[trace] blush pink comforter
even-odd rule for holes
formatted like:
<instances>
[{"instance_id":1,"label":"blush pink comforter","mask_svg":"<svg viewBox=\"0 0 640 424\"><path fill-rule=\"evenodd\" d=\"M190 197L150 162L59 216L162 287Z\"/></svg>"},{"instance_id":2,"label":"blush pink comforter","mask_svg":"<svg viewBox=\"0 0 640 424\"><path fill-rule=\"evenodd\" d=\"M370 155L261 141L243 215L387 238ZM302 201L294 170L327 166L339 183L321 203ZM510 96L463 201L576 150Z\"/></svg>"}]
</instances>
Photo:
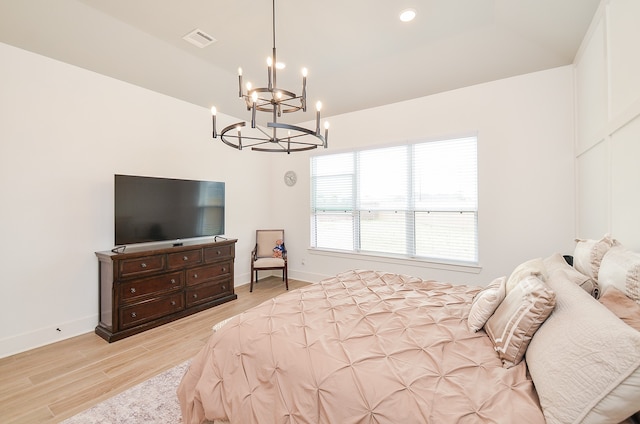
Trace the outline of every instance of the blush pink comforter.
<instances>
[{"instance_id":1,"label":"blush pink comforter","mask_svg":"<svg viewBox=\"0 0 640 424\"><path fill-rule=\"evenodd\" d=\"M472 298L479 291L478 287L440 283L401 275L368 271L350 271L305 288L288 292L234 317L211 337L210 341L193 360L178 389L184 424L223 420L241 424L258 423L322 423L335 424L368 423L545 423L525 362L505 370L484 331L474 333L468 330L466 320Z\"/></svg>"}]
</instances>

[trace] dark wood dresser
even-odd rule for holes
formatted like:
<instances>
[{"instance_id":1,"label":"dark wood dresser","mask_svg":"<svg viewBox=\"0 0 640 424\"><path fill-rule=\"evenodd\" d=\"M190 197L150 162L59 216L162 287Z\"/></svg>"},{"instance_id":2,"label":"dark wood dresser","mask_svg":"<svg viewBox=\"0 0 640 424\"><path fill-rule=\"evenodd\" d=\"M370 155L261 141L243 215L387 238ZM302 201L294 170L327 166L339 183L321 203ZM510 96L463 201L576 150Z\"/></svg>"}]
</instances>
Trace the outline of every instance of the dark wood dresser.
<instances>
[{"instance_id":1,"label":"dark wood dresser","mask_svg":"<svg viewBox=\"0 0 640 424\"><path fill-rule=\"evenodd\" d=\"M95 332L106 340L112 342L237 298L234 292L234 264L236 239L216 242L148 250L140 250L117 253L111 251L95 252L99 260L100 320Z\"/></svg>"}]
</instances>

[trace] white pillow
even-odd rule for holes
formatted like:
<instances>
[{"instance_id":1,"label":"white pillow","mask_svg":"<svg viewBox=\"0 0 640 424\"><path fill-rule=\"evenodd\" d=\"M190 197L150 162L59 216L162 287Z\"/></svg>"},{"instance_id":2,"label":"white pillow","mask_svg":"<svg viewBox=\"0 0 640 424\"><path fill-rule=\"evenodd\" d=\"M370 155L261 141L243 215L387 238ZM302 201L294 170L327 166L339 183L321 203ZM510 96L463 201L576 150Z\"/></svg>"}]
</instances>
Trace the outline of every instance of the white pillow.
<instances>
[{"instance_id":1,"label":"white pillow","mask_svg":"<svg viewBox=\"0 0 640 424\"><path fill-rule=\"evenodd\" d=\"M506 284L506 292L509 293L520 281L529 276L534 276L539 278L540 280L545 281L546 277L546 270L541 257L527 261L517 266L511 274Z\"/></svg>"},{"instance_id":2,"label":"white pillow","mask_svg":"<svg viewBox=\"0 0 640 424\"><path fill-rule=\"evenodd\" d=\"M567 263L563 256L558 252L542 260L549 276L558 269L565 270L570 280L579 286L593 297L598 299L599 295L599 291L598 284L590 277L583 274Z\"/></svg>"},{"instance_id":3,"label":"white pillow","mask_svg":"<svg viewBox=\"0 0 640 424\"><path fill-rule=\"evenodd\" d=\"M556 308L533 336L526 353L526 361L540 401L547 423L589 423L608 424L619 423L640 409L640 333L624 323L604 306L573 283L562 269L550 274L547 283L556 294Z\"/></svg>"},{"instance_id":4,"label":"white pillow","mask_svg":"<svg viewBox=\"0 0 640 424\"><path fill-rule=\"evenodd\" d=\"M494 280L474 297L470 310L468 320L468 325L470 330L475 332L479 331L503 300L506 294L506 277L502 276Z\"/></svg>"},{"instance_id":5,"label":"white pillow","mask_svg":"<svg viewBox=\"0 0 640 424\"><path fill-rule=\"evenodd\" d=\"M640 254L631 251L626 249L621 246L611 247L603 257L601 263L598 275L599 285L603 291L610 286L616 287L637 303L640 304Z\"/></svg>"},{"instance_id":6,"label":"white pillow","mask_svg":"<svg viewBox=\"0 0 640 424\"><path fill-rule=\"evenodd\" d=\"M576 239L577 244L576 245L573 256L573 265L575 269L597 281L598 281L598 273L602 259L606 252L612 247L618 245L618 242L607 234L601 240L581 239Z\"/></svg>"}]
</instances>

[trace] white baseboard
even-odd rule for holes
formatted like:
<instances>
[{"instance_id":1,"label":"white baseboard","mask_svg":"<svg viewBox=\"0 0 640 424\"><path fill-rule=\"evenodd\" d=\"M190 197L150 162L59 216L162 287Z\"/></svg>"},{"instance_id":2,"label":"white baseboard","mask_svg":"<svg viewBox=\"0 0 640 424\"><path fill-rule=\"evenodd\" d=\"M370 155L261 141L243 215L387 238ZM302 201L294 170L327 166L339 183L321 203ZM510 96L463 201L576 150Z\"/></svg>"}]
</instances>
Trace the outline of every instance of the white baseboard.
<instances>
[{"instance_id":1,"label":"white baseboard","mask_svg":"<svg viewBox=\"0 0 640 424\"><path fill-rule=\"evenodd\" d=\"M68 322L54 326L42 328L34 331L13 336L0 340L0 358L2 358L23 352L83 334L93 332L98 322L98 313L81 319ZM330 276L294 270L289 269L289 278L311 283L320 281ZM250 273L235 276L235 287L249 284L250 280Z\"/></svg>"},{"instance_id":2,"label":"white baseboard","mask_svg":"<svg viewBox=\"0 0 640 424\"><path fill-rule=\"evenodd\" d=\"M297 270L290 269L288 270L289 278L292 279L299 280L304 282L313 283L318 282L324 279L331 277L333 275L328 275L305 272ZM245 273L241 274L235 274L234 279L234 286L237 287L249 284L250 282L250 273ZM273 271L272 275L277 276L281 276L281 271ZM260 276L260 278L267 276L267 274L263 272Z\"/></svg>"},{"instance_id":3,"label":"white baseboard","mask_svg":"<svg viewBox=\"0 0 640 424\"><path fill-rule=\"evenodd\" d=\"M328 275L313 273L302 271L289 269L289 278L306 282L311 283L316 283L334 275Z\"/></svg>"},{"instance_id":4,"label":"white baseboard","mask_svg":"<svg viewBox=\"0 0 640 424\"><path fill-rule=\"evenodd\" d=\"M54 326L42 328L34 331L13 336L0 340L0 358L2 358L23 352L49 344L94 331L98 321L98 313L81 319L68 322Z\"/></svg>"}]
</instances>

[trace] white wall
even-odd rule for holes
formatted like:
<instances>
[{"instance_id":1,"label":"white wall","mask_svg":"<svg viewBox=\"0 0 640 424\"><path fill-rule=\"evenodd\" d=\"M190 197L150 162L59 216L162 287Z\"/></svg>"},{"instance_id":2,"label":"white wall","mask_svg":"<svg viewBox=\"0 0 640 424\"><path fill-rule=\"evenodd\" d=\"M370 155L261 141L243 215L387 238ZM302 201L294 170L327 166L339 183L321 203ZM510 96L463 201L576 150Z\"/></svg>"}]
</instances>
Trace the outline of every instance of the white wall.
<instances>
[{"instance_id":1,"label":"white wall","mask_svg":"<svg viewBox=\"0 0 640 424\"><path fill-rule=\"evenodd\" d=\"M331 118L330 151L423 138L453 136L474 131L479 136L479 226L481 270L473 272L406 261L381 261L341 255L320 255L309 252L309 154L284 155L238 152L210 139L210 115L206 109L0 43L0 190L3 204L0 215L2 278L0 283L6 306L0 309L0 357L93 330L98 320L97 261L93 252L113 247L113 173L121 173L225 181L227 185L227 235L236 239L236 285L249 281L249 255L257 228L285 228L291 260L290 277L313 281L353 268L372 268L461 283L485 284L526 259L571 250L574 235L573 126L573 75L569 66ZM283 173L291 168L300 175L295 187L284 186ZM232 123L233 118L219 115L219 127Z\"/></svg>"},{"instance_id":2,"label":"white wall","mask_svg":"<svg viewBox=\"0 0 640 424\"><path fill-rule=\"evenodd\" d=\"M353 255L319 255L310 250L309 223L309 155L303 154L277 156L273 170L275 211L274 222L286 229L291 277L314 281L355 267L406 273L421 277L461 283L486 284L499 275L506 275L523 260L550 255L555 252L571 253L574 243L573 85L572 68L568 66L545 71L330 118L329 151L426 138L456 136L462 134L477 133L479 162L479 250L481 270L472 274L460 268L435 266L419 262L378 260L371 258L354 259ZM282 181L283 174L291 168L299 174L299 182L293 187L286 187Z\"/></svg>"},{"instance_id":3,"label":"white wall","mask_svg":"<svg viewBox=\"0 0 640 424\"><path fill-rule=\"evenodd\" d=\"M98 264L94 252L113 248L113 174L118 173L222 181L226 182L227 202L226 230L228 237L238 238L237 283L245 283L249 276L248 252L253 242L255 226L269 226L269 214L250 205L268 205L270 183L259 177L270 172L270 164L263 157L236 151L211 140L210 115L206 109L0 43L0 187L0 235L1 291L4 302L0 312L0 357L93 330L98 321ZM230 117L219 116L220 125L229 125Z\"/></svg>"},{"instance_id":4,"label":"white wall","mask_svg":"<svg viewBox=\"0 0 640 424\"><path fill-rule=\"evenodd\" d=\"M640 214L640 199L637 194L640 188L640 110L640 33L640 2L633 0L603 0L577 57L575 69L577 116L576 122L577 204L577 235L582 238L599 238L608 233L631 249L640 250L640 226L637 221Z\"/></svg>"}]
</instances>

